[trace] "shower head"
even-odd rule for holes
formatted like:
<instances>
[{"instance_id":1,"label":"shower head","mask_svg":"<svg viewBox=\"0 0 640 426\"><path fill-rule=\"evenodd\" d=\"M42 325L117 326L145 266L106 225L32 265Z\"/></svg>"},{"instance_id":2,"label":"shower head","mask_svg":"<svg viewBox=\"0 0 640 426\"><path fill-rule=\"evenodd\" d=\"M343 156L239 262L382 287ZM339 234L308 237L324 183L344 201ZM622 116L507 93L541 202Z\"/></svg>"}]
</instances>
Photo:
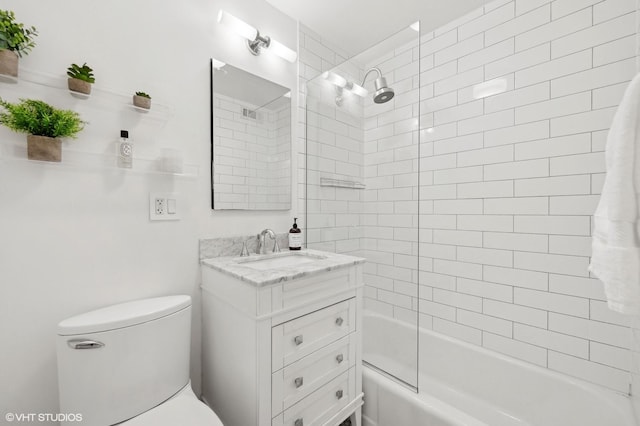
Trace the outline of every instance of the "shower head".
<instances>
[{"instance_id":1,"label":"shower head","mask_svg":"<svg viewBox=\"0 0 640 426\"><path fill-rule=\"evenodd\" d=\"M364 86L367 77L370 72L374 71L378 73L378 77L374 83L375 87L375 91L373 97L374 103L384 103L390 101L394 96L394 90L387 85L386 78L382 77L382 74L379 68L374 67L374 68L369 69L366 73L361 86Z\"/></svg>"},{"instance_id":2,"label":"shower head","mask_svg":"<svg viewBox=\"0 0 640 426\"><path fill-rule=\"evenodd\" d=\"M394 90L388 87L386 81L385 77L380 77L375 80L375 88L376 90L374 94L374 103L384 103L390 100L394 97Z\"/></svg>"}]
</instances>

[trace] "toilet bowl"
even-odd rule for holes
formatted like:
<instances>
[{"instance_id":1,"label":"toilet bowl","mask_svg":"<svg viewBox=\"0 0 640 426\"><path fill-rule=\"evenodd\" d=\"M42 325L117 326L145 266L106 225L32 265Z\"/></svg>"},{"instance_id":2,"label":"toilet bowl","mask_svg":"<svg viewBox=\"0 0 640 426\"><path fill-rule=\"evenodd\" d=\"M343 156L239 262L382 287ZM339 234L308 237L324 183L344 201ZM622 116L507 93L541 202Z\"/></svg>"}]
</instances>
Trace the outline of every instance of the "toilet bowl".
<instances>
[{"instance_id":1,"label":"toilet bowl","mask_svg":"<svg viewBox=\"0 0 640 426\"><path fill-rule=\"evenodd\" d=\"M140 300L107 307L72 317L59 323L58 328L57 346L60 412L81 414L83 426L106 426L120 424L130 426L222 426L221 422L215 413L196 397L191 387L189 376L191 311L191 297L183 295ZM61 425L78 424L61 422Z\"/></svg>"},{"instance_id":2,"label":"toilet bowl","mask_svg":"<svg viewBox=\"0 0 640 426\"><path fill-rule=\"evenodd\" d=\"M174 426L178 425L191 426L224 426L213 411L194 395L190 383L178 393L178 394L156 407L131 419L120 424L122 426Z\"/></svg>"}]
</instances>

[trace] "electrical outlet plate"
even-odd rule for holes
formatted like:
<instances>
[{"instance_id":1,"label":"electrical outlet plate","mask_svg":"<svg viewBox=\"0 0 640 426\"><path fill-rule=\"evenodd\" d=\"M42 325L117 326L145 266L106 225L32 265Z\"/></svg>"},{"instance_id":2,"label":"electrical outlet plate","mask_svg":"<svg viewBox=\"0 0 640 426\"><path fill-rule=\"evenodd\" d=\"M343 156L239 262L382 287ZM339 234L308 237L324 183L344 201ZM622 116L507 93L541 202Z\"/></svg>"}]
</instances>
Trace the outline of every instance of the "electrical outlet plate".
<instances>
[{"instance_id":1,"label":"electrical outlet plate","mask_svg":"<svg viewBox=\"0 0 640 426\"><path fill-rule=\"evenodd\" d=\"M150 193L149 198L149 217L151 221L157 221L180 220L181 216L180 212L182 207L179 194L175 193Z\"/></svg>"}]
</instances>

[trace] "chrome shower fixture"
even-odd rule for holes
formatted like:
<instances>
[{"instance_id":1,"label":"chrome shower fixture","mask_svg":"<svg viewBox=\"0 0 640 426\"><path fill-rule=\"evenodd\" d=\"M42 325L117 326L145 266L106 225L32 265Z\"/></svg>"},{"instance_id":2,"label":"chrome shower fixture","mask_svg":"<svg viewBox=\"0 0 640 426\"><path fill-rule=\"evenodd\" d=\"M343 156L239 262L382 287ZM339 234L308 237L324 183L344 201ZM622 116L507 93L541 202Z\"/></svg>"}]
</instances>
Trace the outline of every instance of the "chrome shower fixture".
<instances>
[{"instance_id":1,"label":"chrome shower fixture","mask_svg":"<svg viewBox=\"0 0 640 426\"><path fill-rule=\"evenodd\" d=\"M386 80L382 75L380 69L376 67L372 67L366 72L362 82L360 86L364 86L367 77L370 73L374 71L378 73L378 78L374 81L375 90L373 99L375 103L384 103L389 101L393 98L395 94L393 89L388 87Z\"/></svg>"}]
</instances>

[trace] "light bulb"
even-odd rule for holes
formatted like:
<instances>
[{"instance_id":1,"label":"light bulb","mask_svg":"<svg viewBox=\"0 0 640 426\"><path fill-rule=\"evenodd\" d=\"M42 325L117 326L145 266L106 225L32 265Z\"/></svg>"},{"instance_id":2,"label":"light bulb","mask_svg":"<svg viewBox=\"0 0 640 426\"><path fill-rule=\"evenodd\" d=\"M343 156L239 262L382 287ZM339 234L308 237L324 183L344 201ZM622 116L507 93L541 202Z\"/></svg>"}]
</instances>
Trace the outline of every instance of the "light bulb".
<instances>
[{"instance_id":1,"label":"light bulb","mask_svg":"<svg viewBox=\"0 0 640 426\"><path fill-rule=\"evenodd\" d=\"M322 75L324 79L328 80L328 81L337 86L340 87L344 88L347 84L347 82L345 78L335 73L327 71L325 71Z\"/></svg>"},{"instance_id":2,"label":"light bulb","mask_svg":"<svg viewBox=\"0 0 640 426\"><path fill-rule=\"evenodd\" d=\"M257 29L248 24L236 17L220 9L218 16L217 21L222 24L226 26L233 31L247 39L251 40L255 40L258 33Z\"/></svg>"},{"instance_id":3,"label":"light bulb","mask_svg":"<svg viewBox=\"0 0 640 426\"><path fill-rule=\"evenodd\" d=\"M297 57L297 53L272 38L269 45L269 49L274 53L284 59L292 63L296 61Z\"/></svg>"},{"instance_id":4,"label":"light bulb","mask_svg":"<svg viewBox=\"0 0 640 426\"><path fill-rule=\"evenodd\" d=\"M361 97L366 97L368 94L368 90L361 86L355 83L351 82L347 84L346 89L357 95Z\"/></svg>"}]
</instances>

